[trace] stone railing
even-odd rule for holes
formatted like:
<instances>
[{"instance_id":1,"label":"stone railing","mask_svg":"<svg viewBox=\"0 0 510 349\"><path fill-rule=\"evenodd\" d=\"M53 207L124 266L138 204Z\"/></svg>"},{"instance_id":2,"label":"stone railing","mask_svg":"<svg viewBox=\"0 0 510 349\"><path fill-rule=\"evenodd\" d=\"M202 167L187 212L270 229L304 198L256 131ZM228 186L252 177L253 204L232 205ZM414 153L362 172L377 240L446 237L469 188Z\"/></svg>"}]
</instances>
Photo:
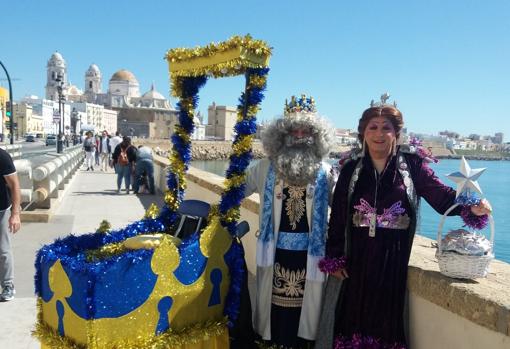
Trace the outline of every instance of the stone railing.
<instances>
[{"instance_id":1,"label":"stone railing","mask_svg":"<svg viewBox=\"0 0 510 349\"><path fill-rule=\"evenodd\" d=\"M84 156L81 145L77 145L66 150L66 153L60 155L51 161L35 168L33 171L34 200L36 203L35 207L40 208L50 208L51 204L51 199L58 198L59 190L63 189L79 166L83 162Z\"/></svg>"},{"instance_id":2,"label":"stone railing","mask_svg":"<svg viewBox=\"0 0 510 349\"><path fill-rule=\"evenodd\" d=\"M31 161L27 160L14 160L14 163L19 180L20 184L21 192L21 201L22 205L32 202L33 196L33 181Z\"/></svg>"},{"instance_id":3,"label":"stone railing","mask_svg":"<svg viewBox=\"0 0 510 349\"><path fill-rule=\"evenodd\" d=\"M500 349L510 349L510 265L500 261L492 261L488 278L472 280L457 280L446 277L439 273L437 261L434 256L435 249L431 247L432 240L416 235L410 262L408 282L410 313L410 348L417 349L458 349L477 349L481 348ZM192 167L187 174L188 185L186 199L198 199L212 203L218 202L223 186L224 178ZM241 219L249 221L251 231L242 239L245 250L245 256L250 274L255 274L255 255L256 241L255 234L258 230L258 214L259 200L258 195L254 194L244 200L241 209ZM169 163L167 159L155 155L155 182L159 189L164 191L166 187L166 169Z\"/></svg>"},{"instance_id":4,"label":"stone railing","mask_svg":"<svg viewBox=\"0 0 510 349\"><path fill-rule=\"evenodd\" d=\"M12 158L13 160L20 159L22 155L22 146L18 144L15 144L11 145L4 145L0 146L0 148L1 148L7 151Z\"/></svg>"}]
</instances>

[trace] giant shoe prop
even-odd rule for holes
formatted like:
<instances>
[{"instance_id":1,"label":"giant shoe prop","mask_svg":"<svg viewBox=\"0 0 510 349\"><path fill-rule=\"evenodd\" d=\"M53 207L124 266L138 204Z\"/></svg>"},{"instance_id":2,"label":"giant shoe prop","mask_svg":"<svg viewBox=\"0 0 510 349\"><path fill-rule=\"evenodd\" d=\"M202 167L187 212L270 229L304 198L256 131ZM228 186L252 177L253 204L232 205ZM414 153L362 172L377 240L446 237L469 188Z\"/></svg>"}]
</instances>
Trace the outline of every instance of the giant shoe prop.
<instances>
[{"instance_id":1,"label":"giant shoe prop","mask_svg":"<svg viewBox=\"0 0 510 349\"><path fill-rule=\"evenodd\" d=\"M41 248L37 255L35 285L38 302L38 321L34 334L41 342L43 348L229 348L228 328L236 321L239 310L241 284L245 275L243 248L236 234L240 203L244 196L246 169L252 157L252 140L256 131L256 115L265 90L271 49L263 42L246 36L232 38L225 42L192 49L173 49L167 52L173 95L178 97L179 123L175 128L164 205L160 210L152 205L144 218L120 230L111 231L103 225L96 233L78 236L71 235ZM247 85L239 100L235 137L220 203L211 210L208 227L182 240L172 237L179 215L179 206L183 199L186 186L185 176L191 157L191 138L194 128L194 115L198 99L198 91L210 77L234 76L244 73Z\"/></svg>"}]
</instances>

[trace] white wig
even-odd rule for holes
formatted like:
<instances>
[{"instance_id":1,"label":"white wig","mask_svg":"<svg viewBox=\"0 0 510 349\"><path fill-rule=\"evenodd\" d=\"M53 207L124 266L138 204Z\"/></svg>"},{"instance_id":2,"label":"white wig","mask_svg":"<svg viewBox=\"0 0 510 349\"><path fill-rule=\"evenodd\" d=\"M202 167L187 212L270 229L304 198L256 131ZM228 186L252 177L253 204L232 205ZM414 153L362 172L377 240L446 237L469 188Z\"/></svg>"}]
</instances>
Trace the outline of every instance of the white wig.
<instances>
[{"instance_id":1,"label":"white wig","mask_svg":"<svg viewBox=\"0 0 510 349\"><path fill-rule=\"evenodd\" d=\"M286 138L290 135L293 130L300 129L309 130L312 138L313 136L313 148L315 154L322 159L326 157L329 153L333 144L334 138L332 125L322 117L315 113L294 113L287 116L277 118L271 122L263 132L261 136L264 149L269 159L273 159L280 154L285 145Z\"/></svg>"}]
</instances>

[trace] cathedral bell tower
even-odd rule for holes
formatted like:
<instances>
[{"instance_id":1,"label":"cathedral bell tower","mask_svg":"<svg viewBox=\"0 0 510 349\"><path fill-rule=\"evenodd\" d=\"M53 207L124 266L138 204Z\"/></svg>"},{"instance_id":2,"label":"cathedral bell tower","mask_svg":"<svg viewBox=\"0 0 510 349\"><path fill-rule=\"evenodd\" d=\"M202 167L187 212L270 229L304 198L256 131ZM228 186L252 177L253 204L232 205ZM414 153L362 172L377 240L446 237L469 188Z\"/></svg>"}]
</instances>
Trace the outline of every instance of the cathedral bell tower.
<instances>
[{"instance_id":1,"label":"cathedral bell tower","mask_svg":"<svg viewBox=\"0 0 510 349\"><path fill-rule=\"evenodd\" d=\"M67 89L68 85L67 67L65 61L62 56L59 52L52 53L52 55L47 64L47 83L45 88L46 92L46 98L54 101L58 101L58 97L57 86L59 82L57 80L59 76L63 82L64 89Z\"/></svg>"},{"instance_id":2,"label":"cathedral bell tower","mask_svg":"<svg viewBox=\"0 0 510 349\"><path fill-rule=\"evenodd\" d=\"M95 103L97 95L101 93L101 89L102 79L101 72L96 64L91 64L85 74L85 93L87 100L87 102L91 103Z\"/></svg>"}]
</instances>

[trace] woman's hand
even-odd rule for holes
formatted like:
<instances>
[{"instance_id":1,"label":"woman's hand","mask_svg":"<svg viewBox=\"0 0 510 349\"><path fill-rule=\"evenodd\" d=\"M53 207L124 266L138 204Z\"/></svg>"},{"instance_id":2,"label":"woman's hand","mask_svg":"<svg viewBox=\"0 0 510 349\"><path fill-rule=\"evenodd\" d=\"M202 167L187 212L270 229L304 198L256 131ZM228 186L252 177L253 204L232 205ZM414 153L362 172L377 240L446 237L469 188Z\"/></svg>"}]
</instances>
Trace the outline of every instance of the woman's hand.
<instances>
[{"instance_id":1,"label":"woman's hand","mask_svg":"<svg viewBox=\"0 0 510 349\"><path fill-rule=\"evenodd\" d=\"M482 199L478 205L471 206L471 211L474 215L479 216L491 214L492 210L492 208L490 204L487 199Z\"/></svg>"},{"instance_id":2,"label":"woman's hand","mask_svg":"<svg viewBox=\"0 0 510 349\"><path fill-rule=\"evenodd\" d=\"M340 269L335 272L330 274L331 275L341 280L343 280L349 277L347 271L344 269Z\"/></svg>"}]
</instances>

